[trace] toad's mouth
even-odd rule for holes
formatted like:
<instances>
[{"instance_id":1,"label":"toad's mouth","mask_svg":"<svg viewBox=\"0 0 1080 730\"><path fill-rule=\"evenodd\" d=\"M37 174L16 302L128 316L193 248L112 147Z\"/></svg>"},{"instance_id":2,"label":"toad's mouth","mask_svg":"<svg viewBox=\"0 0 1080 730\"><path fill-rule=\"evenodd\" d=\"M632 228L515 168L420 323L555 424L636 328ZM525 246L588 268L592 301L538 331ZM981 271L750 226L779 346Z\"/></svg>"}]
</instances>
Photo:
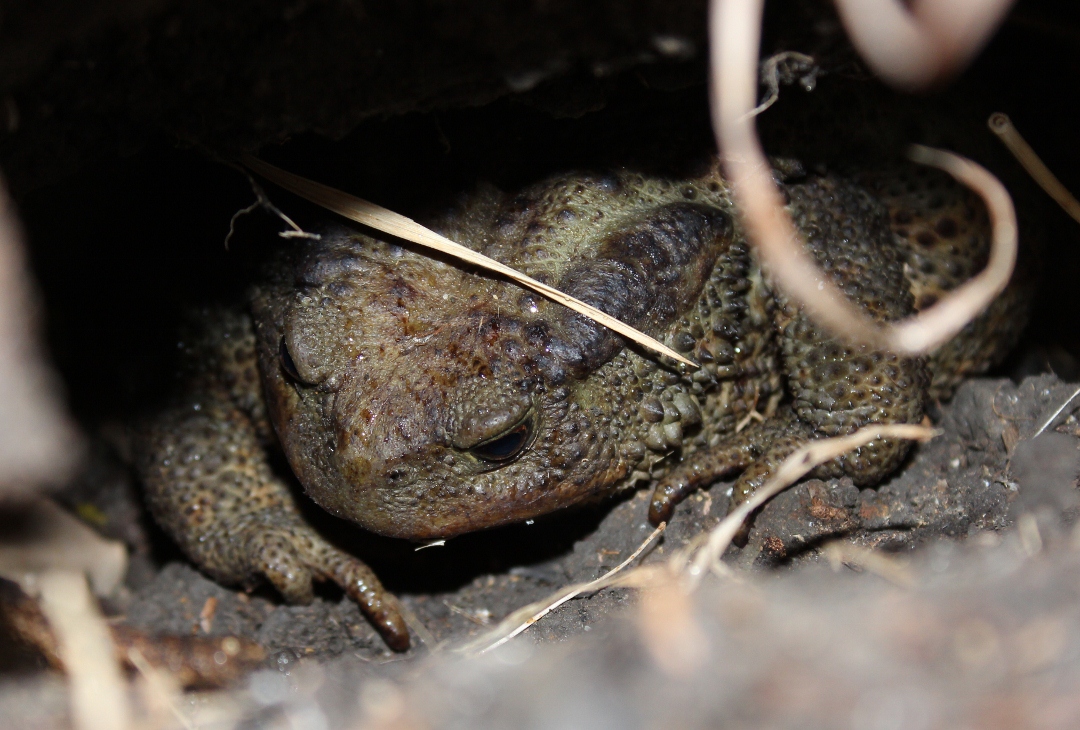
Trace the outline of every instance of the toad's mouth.
<instances>
[{"instance_id":1,"label":"toad's mouth","mask_svg":"<svg viewBox=\"0 0 1080 730\"><path fill-rule=\"evenodd\" d=\"M370 531L383 536L414 540L446 539L468 533L526 521L602 496L611 491L609 480L572 478L551 481L550 474L534 472L530 474L507 475L505 480L489 479L483 484L462 485L431 478L408 484L395 483L390 479L374 489L368 489L364 507L355 511L330 510Z\"/></svg>"}]
</instances>

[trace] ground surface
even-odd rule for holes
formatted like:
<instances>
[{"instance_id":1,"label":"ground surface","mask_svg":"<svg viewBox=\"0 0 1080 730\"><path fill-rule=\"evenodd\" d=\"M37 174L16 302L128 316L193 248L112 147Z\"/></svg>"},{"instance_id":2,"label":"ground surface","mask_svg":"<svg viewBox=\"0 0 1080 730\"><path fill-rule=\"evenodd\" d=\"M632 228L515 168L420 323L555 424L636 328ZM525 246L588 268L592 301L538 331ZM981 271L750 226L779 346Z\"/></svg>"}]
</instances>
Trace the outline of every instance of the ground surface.
<instances>
[{"instance_id":1,"label":"ground surface","mask_svg":"<svg viewBox=\"0 0 1080 730\"><path fill-rule=\"evenodd\" d=\"M727 559L748 570L785 572L819 559L819 545L831 538L843 537L859 545L900 553L935 539L960 539L986 531L1002 531L1010 522L1010 506L1022 488L1006 466L1011 448L1031 436L1075 390L1049 376L1027 380L1019 387L1005 380L980 380L965 385L941 412L943 435L918 448L901 472L876 489L859 489L846 480L809 480L780 495L758 514L745 549L732 548ZM371 564L386 583L395 588L438 643L461 643L523 605L542 599L565 585L593 580L625 559L652 530L646 520L649 492L645 489L620 502L553 516L536 524L483 533L418 551L408 542L374 539L353 543L355 551ZM350 654L376 660L387 650L348 598L327 594L305 607L281 605L271 594L249 596L220 587L180 562L171 562L137 588L122 610L129 624L156 632L187 634L199 628L201 608L212 595L218 601L210 633L254 638L272 652L321 657ZM584 633L630 599L627 590L613 589L571 602L550 615L530 633L534 641L549 642ZM699 532L713 526L727 512L726 484L722 483L682 504L659 546L645 560L660 560ZM1062 430L1080 435L1080 425L1067 413L1059 418ZM334 525L336 535L347 545L349 526ZM1073 455L1074 478L1080 474L1080 455ZM1071 481L1048 488L1073 489ZM412 654L422 654L434 647L418 647Z\"/></svg>"},{"instance_id":2,"label":"ground surface","mask_svg":"<svg viewBox=\"0 0 1080 730\"><path fill-rule=\"evenodd\" d=\"M878 488L859 490L845 481L805 481L779 496L758 515L746 547L726 554L741 579L707 583L687 616L666 609L661 620L635 610L639 596L629 589L610 589L575 599L558 608L493 657L463 663L453 649L489 630L510 611L548 596L563 585L593 579L628 556L648 534L647 493L524 526L464 538L417 552L391 541L371 541L358 546L432 636L405 655L391 655L349 600L326 594L307 607L282 606L270 593L249 595L218 586L179 561L147 558L132 571L130 593L114 606L126 623L154 632L187 635L241 635L257 640L271 652L264 665L230 701L229 712L264 718L317 711L333 722L387 710L380 691L397 700L390 709L441 727L496 726L542 715L553 721L575 711L618 726L648 727L674 716L686 728L739 718L824 728L838 715L904 720L903 727L933 727L945 722L977 722L993 714L980 699L1009 685L995 705L1010 718L1030 711L1032 718L1080 717L1069 693L1080 686L1080 613L1075 577L1080 568L1080 533L1073 534L1080 458L1076 401L1064 409L1036 439L1035 434L1077 390L1049 375L1021 382L987 379L968 382L938 414L942 436L918 448L901 472ZM682 505L659 546L645 554L644 563L661 560L699 531L712 526L727 509L724 483ZM862 570L856 553L831 569L821 547L834 537L846 544L882 549L893 567ZM114 528L139 515L124 504L122 479L103 480L111 497L86 488L76 499L115 516ZM0 706L19 708L19 698L44 693L34 712L45 711L51 685L22 682L5 687ZM704 648L680 658L679 642L654 640L693 631ZM209 626L200 615L211 596L217 603ZM126 523L129 541L146 528ZM656 705L655 696L683 698Z\"/></svg>"}]
</instances>

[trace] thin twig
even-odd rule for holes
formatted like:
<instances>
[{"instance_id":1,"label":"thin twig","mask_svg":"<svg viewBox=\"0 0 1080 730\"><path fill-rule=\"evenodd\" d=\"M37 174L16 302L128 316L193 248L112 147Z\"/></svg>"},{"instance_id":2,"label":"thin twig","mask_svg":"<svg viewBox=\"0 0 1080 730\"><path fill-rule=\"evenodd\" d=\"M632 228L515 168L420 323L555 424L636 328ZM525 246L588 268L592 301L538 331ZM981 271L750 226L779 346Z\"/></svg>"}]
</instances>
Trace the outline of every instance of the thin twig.
<instances>
[{"instance_id":1,"label":"thin twig","mask_svg":"<svg viewBox=\"0 0 1080 730\"><path fill-rule=\"evenodd\" d=\"M988 118L988 125L992 132L996 135L1042 189L1071 217L1080 222L1080 203L1045 164L1018 131L1006 114L997 111Z\"/></svg>"},{"instance_id":2,"label":"thin twig","mask_svg":"<svg viewBox=\"0 0 1080 730\"><path fill-rule=\"evenodd\" d=\"M270 200L263 189L254 179L248 171L237 165L230 164L247 178L257 200L250 205L235 212L230 219L228 232L224 242L224 247L228 249L230 241L235 233L235 225L238 219L260 208L264 209L278 217L293 230L279 232L278 235L283 238L304 238L314 240L321 240L320 234L306 232L274 204Z\"/></svg>"},{"instance_id":3,"label":"thin twig","mask_svg":"<svg viewBox=\"0 0 1080 730\"><path fill-rule=\"evenodd\" d=\"M909 156L913 161L943 170L981 196L987 208L992 228L991 248L986 266L979 274L951 291L936 304L913 317L887 326L891 349L910 355L926 353L945 343L982 312L1007 286L1016 263L1018 236L1015 209L1008 193L1000 181L984 168L969 160L951 153L919 145L909 147Z\"/></svg>"},{"instance_id":4,"label":"thin twig","mask_svg":"<svg viewBox=\"0 0 1080 730\"><path fill-rule=\"evenodd\" d=\"M1040 435L1048 428L1049 428L1064 410L1080 393L1080 388L1077 388L1072 394L1042 425L1032 437L1034 438Z\"/></svg>"},{"instance_id":5,"label":"thin twig","mask_svg":"<svg viewBox=\"0 0 1080 730\"><path fill-rule=\"evenodd\" d=\"M442 236L407 217L341 191L288 172L251 156L244 156L243 163L257 173L299 196L351 220L391 235L446 254L463 261L503 275L599 323L647 348L694 368L699 366L658 341L594 307L521 273L510 267Z\"/></svg>"},{"instance_id":6,"label":"thin twig","mask_svg":"<svg viewBox=\"0 0 1080 730\"><path fill-rule=\"evenodd\" d=\"M504 644L537 622L557 607L583 593L592 592L605 588L613 582L618 574L640 556L644 550L666 529L666 523L661 523L639 546L631 555L617 566L593 581L570 585L560 590L545 600L528 605L515 611L503 620L494 630L462 648L461 651L470 652L479 644L487 644L476 654L483 654ZM494 635L501 637L493 640Z\"/></svg>"},{"instance_id":7,"label":"thin twig","mask_svg":"<svg viewBox=\"0 0 1080 730\"><path fill-rule=\"evenodd\" d=\"M988 264L982 272L916 316L900 322L880 324L868 317L847 299L836 284L820 270L804 246L776 188L751 117L745 116L754 106L762 0L713 0L710 13L712 66L711 101L713 121L725 171L731 183L749 237L769 273L781 289L834 336L846 342L866 345L908 356L921 355L945 343L981 311L1006 287L1016 258L1016 220L1012 202L1002 184L981 166L951 153L915 145L908 152L914 161L940 168L977 192L986 204L993 227L992 246Z\"/></svg>"},{"instance_id":8,"label":"thin twig","mask_svg":"<svg viewBox=\"0 0 1080 730\"><path fill-rule=\"evenodd\" d=\"M711 566L720 565L720 558L750 515L774 496L791 486L817 466L877 439L898 438L925 441L935 436L937 432L924 426L909 424L879 424L865 427L847 436L816 440L803 445L782 462L771 478L716 526L709 534L704 546L697 550L687 569L691 583L695 586Z\"/></svg>"}]
</instances>

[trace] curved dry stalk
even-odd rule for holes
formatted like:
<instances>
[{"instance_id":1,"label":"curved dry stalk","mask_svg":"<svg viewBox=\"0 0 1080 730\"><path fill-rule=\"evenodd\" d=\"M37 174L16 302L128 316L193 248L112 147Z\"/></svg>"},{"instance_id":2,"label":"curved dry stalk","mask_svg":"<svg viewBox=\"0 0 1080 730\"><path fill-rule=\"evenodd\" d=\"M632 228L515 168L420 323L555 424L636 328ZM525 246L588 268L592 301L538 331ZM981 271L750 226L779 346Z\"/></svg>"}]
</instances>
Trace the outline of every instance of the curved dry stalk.
<instances>
[{"instance_id":1,"label":"curved dry stalk","mask_svg":"<svg viewBox=\"0 0 1080 730\"><path fill-rule=\"evenodd\" d=\"M955 154L919 145L909 147L909 158L916 162L941 169L978 193L986 205L992 228L991 248L988 261L983 271L949 293L933 306L908 319L885 326L889 349L913 355L928 352L945 343L985 309L1007 286L1015 265L1017 255L1018 231L1015 210L1010 196L999 180L983 167Z\"/></svg>"},{"instance_id":2,"label":"curved dry stalk","mask_svg":"<svg viewBox=\"0 0 1080 730\"><path fill-rule=\"evenodd\" d=\"M854 449L881 438L898 438L925 441L935 436L939 432L925 426L910 424L879 424L867 426L849 435L812 441L799 448L784 461L769 480L748 499L726 517L710 532L704 545L697 550L686 569L692 586L696 585L709 569L721 565L720 559L748 517L769 500L799 480L817 466Z\"/></svg>"},{"instance_id":3,"label":"curved dry stalk","mask_svg":"<svg viewBox=\"0 0 1080 730\"><path fill-rule=\"evenodd\" d=\"M964 68L985 44L1015 0L916 0L909 5L899 0L835 0L835 4L853 44L878 77L895 86L911 90L926 88L942 81Z\"/></svg>"},{"instance_id":4,"label":"curved dry stalk","mask_svg":"<svg viewBox=\"0 0 1080 730\"><path fill-rule=\"evenodd\" d=\"M1080 223L1080 203L1045 164L1018 131L1006 114L997 111L988 118L988 125L992 132L996 135L1042 189L1059 204L1064 211Z\"/></svg>"},{"instance_id":5,"label":"curved dry stalk","mask_svg":"<svg viewBox=\"0 0 1080 730\"><path fill-rule=\"evenodd\" d=\"M541 619L553 610L582 593L594 592L613 585L618 579L618 574L640 556L644 550L666 529L666 524L662 521L629 557L597 579L589 582L574 584L561 589L546 599L525 606L513 612L501 621L495 629L460 648L460 652L483 654L505 644Z\"/></svg>"},{"instance_id":6,"label":"curved dry stalk","mask_svg":"<svg viewBox=\"0 0 1080 730\"><path fill-rule=\"evenodd\" d=\"M710 16L711 50L711 103L714 127L726 175L732 186L749 237L771 277L785 293L805 309L814 320L841 340L911 356L923 354L946 342L982 310L1006 287L1016 258L1017 230L1014 208L1006 190L996 178L976 163L951 153L920 146L911 147L910 156L914 161L940 168L977 192L985 201L993 226L992 247L988 264L982 272L915 317L897 323L879 324L860 311L820 269L802 244L774 182L749 112L754 108L762 0L713 0Z\"/></svg>"},{"instance_id":7,"label":"curved dry stalk","mask_svg":"<svg viewBox=\"0 0 1080 730\"><path fill-rule=\"evenodd\" d=\"M262 176L295 194L344 217L388 234L443 253L465 262L502 275L539 293L597 322L647 348L694 368L699 366L662 343L596 308L539 281L525 275L508 266L442 236L407 217L339 190L291 173L249 155L242 157L243 164Z\"/></svg>"}]
</instances>

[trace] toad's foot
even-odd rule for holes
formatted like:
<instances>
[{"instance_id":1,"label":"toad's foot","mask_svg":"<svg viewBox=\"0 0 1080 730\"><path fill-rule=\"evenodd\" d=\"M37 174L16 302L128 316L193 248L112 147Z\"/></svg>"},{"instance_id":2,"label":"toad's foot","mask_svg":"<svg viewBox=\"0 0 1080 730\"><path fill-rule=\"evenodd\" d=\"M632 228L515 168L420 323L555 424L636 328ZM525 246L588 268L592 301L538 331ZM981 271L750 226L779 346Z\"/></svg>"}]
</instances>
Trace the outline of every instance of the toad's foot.
<instances>
[{"instance_id":1,"label":"toad's foot","mask_svg":"<svg viewBox=\"0 0 1080 730\"><path fill-rule=\"evenodd\" d=\"M192 561L217 580L251 587L265 577L291 603L311 602L313 580L331 580L340 585L375 626L390 647L400 651L409 647L409 635L396 598L386 591L365 564L329 544L305 522L287 485L270 469L251 417L211 390L194 402L176 406L145 425L140 433L139 472L145 484L149 508L158 522L176 541Z\"/></svg>"},{"instance_id":2,"label":"toad's foot","mask_svg":"<svg viewBox=\"0 0 1080 730\"><path fill-rule=\"evenodd\" d=\"M250 584L255 576L263 576L292 604L309 604L313 597L312 580L331 580L342 588L356 603L382 636L388 646L397 652L409 649L410 637L396 597L385 589L368 566L354 557L332 546L307 525L287 515L266 514L258 516L239 538L245 566L243 583Z\"/></svg>"},{"instance_id":3,"label":"toad's foot","mask_svg":"<svg viewBox=\"0 0 1080 730\"><path fill-rule=\"evenodd\" d=\"M760 485L776 463L787 455L773 449L773 445L786 447L791 441L797 441L800 436L805 440L812 437L807 429L802 428L788 407L763 423L755 424L715 447L702 449L689 456L658 482L653 494L649 512L649 520L654 526L671 519L675 507L698 489L706 488L717 480L732 473L745 470L735 486L732 503L743 501Z\"/></svg>"},{"instance_id":4,"label":"toad's foot","mask_svg":"<svg viewBox=\"0 0 1080 730\"><path fill-rule=\"evenodd\" d=\"M728 512L734 511L776 474L784 460L806 443L827 437L799 419L790 407L784 407L772 418L756 427L745 431L732 441L712 449L703 449L690 456L658 483L650 506L649 519L654 525L670 520L674 508L692 493L735 471L743 470L732 489ZM848 475L858 484L871 484L895 468L907 451L909 444L901 439L878 439L821 465L810 472L811 476L824 479ZM736 543L744 543L748 528L744 526Z\"/></svg>"}]
</instances>

